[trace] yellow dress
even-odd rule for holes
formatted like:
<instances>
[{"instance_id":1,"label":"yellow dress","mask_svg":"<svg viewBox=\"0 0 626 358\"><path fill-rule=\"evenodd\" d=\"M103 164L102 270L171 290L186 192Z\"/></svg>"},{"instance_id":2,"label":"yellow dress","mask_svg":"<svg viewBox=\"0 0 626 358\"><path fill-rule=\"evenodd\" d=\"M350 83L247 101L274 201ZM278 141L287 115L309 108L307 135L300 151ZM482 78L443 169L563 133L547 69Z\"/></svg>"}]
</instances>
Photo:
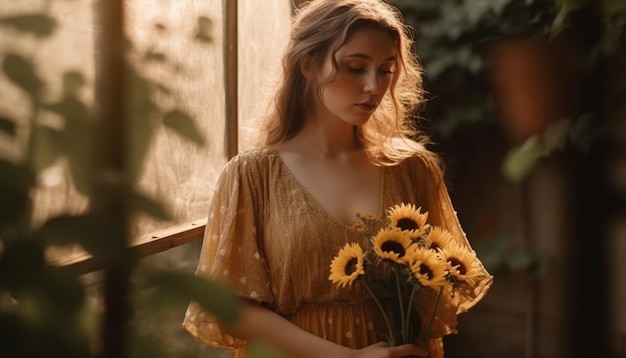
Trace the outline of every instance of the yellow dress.
<instances>
[{"instance_id":1,"label":"yellow dress","mask_svg":"<svg viewBox=\"0 0 626 358\"><path fill-rule=\"evenodd\" d=\"M243 152L230 161L221 173L211 205L196 274L210 277L229 284L238 295L264 304L302 328L321 337L348 347L361 348L382 340L380 333L384 332L385 327L380 320L376 305L358 285L339 289L328 279L330 263L341 247L348 242L364 242L364 238L352 227L335 220L306 190L291 173L276 152L267 148ZM383 167L380 193L381 199L380 217L386 214L386 209L398 203L411 203L429 212L429 223L447 228L461 244L470 247L452 205L439 168L427 159L416 156L394 166ZM439 305L429 344L429 358L444 357L441 336L456 332L457 315L469 309L482 298L492 283L492 277L485 269L474 287L454 296L454 303L448 298L443 299ZM244 357L245 341L224 333L211 315L207 313L195 302L190 302L182 326L203 344L216 349L237 350L236 356Z\"/></svg>"}]
</instances>

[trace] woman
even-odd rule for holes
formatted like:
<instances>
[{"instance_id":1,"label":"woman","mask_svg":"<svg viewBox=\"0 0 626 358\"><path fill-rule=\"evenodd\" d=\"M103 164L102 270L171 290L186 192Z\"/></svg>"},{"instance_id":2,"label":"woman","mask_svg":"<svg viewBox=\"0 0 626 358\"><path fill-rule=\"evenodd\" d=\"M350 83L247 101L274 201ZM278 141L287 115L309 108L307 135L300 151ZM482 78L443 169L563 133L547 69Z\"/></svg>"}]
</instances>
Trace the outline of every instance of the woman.
<instances>
[{"instance_id":1,"label":"woman","mask_svg":"<svg viewBox=\"0 0 626 358\"><path fill-rule=\"evenodd\" d=\"M379 334L382 326L376 306L369 295L358 287L339 289L328 280L329 264L344 243L362 241L363 237L354 227L357 213L368 213L382 217L389 206L408 201L428 211L430 222L448 229L459 243L470 248L450 201L436 155L426 149L427 138L412 126L412 118L422 101L421 69L411 53L411 38L396 9L380 0L313 0L300 7L294 18L290 41L283 58L283 77L275 95L260 147L240 154L227 163L220 176L211 206L197 273L229 284L242 298L244 308L242 318L232 327L225 326L206 313L194 301L190 304L183 325L188 332L208 346L221 349L237 349L236 357L244 357L245 340L252 338L262 339L292 357L392 357L415 356L443 357L442 336L456 332L456 315L468 309L481 299L491 284L492 278L482 265L474 286L439 305L430 340L425 348L410 343L389 347Z\"/></svg>"}]
</instances>

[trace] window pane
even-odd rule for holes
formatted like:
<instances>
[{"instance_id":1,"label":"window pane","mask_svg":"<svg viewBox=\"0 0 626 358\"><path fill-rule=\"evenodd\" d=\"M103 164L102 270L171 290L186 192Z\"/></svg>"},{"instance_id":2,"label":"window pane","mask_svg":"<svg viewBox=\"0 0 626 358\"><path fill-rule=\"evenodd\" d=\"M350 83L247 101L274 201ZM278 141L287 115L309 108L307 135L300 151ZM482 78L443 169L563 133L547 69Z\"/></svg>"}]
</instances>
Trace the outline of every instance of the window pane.
<instances>
[{"instance_id":1,"label":"window pane","mask_svg":"<svg viewBox=\"0 0 626 358\"><path fill-rule=\"evenodd\" d=\"M4 67L0 74L0 116L17 125L13 136L0 131L0 157L16 162L28 160L29 147L36 152L51 152L42 142L29 143L33 123L57 130L61 130L66 127L66 119L50 110L43 110L44 106L60 102L67 92L87 106L91 106L93 101L92 95L94 72L93 50L94 46L94 30L92 25L93 7L92 0L63 1L25 0L27 1L0 1L0 50ZM33 193L35 204L33 216L36 223L45 219L65 212L74 213L84 210L87 204L86 198L79 194L70 183L67 172L67 162L61 159L42 173L39 183L40 189ZM40 105L35 104L35 94L21 87L19 77L25 76L30 68L42 85L39 98ZM34 21L25 16L37 17Z\"/></svg>"},{"instance_id":2,"label":"window pane","mask_svg":"<svg viewBox=\"0 0 626 358\"><path fill-rule=\"evenodd\" d=\"M161 125L161 113L154 115L155 130L139 182L139 188L153 198L157 198L166 205L175 218L174 222L160 222L147 217L138 218L133 226L136 236L175 224L194 220L205 216L212 187L222 166L226 161L224 137L225 126L224 109L224 82L222 1L195 1L133 0L127 2L127 29L134 47L131 62L141 76L165 89L158 91L155 100L161 111L177 110L187 113L194 121L196 127L205 140L204 146L200 146ZM128 119L141 122L138 131L146 120L140 116L149 114L139 112ZM145 58L156 58L150 62Z\"/></svg>"},{"instance_id":3,"label":"window pane","mask_svg":"<svg viewBox=\"0 0 626 358\"><path fill-rule=\"evenodd\" d=\"M172 225L204 218L217 175L227 160L225 152L224 38L223 1L130 0L126 2L127 34L132 45L129 58L138 76L150 85L149 96L159 111L134 111L128 120L141 130L153 130L138 185L141 191L165 204L175 218L172 222L160 222L143 215L133 223L133 235L141 235ZM44 85L41 98L45 104L60 102L67 94L68 87L80 89L72 92L84 105L93 109L98 37L98 0L23 0L0 3L0 48L3 54L12 54L31 66ZM249 138L256 133L257 120L265 109L267 92L276 73L282 45L287 39L291 1L239 1L239 129L240 149L249 148ZM6 71L0 71L0 116L17 124L15 134L9 135L0 131L0 156L15 161L26 160L30 135L33 123L62 131L68 124L68 119L34 103L31 96L12 81ZM34 194L35 204L34 217L37 224L62 213L78 213L87 209L88 199L76 190L66 160L61 157L42 173L39 187ZM162 125L162 114L172 110L177 110L188 114L206 141L204 146L199 146ZM42 17L34 24L14 19L33 14ZM137 88L131 86L128 98L137 95ZM49 33L41 28L41 24L50 24ZM45 152L47 148L37 141L38 148Z\"/></svg>"}]
</instances>

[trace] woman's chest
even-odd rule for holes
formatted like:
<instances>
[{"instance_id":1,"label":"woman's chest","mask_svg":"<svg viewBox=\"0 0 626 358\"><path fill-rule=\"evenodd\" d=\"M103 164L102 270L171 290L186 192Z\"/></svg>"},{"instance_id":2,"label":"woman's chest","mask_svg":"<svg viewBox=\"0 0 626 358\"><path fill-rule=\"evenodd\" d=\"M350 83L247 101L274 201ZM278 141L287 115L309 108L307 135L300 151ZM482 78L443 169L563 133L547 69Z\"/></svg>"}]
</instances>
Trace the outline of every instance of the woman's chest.
<instances>
[{"instance_id":1,"label":"woman's chest","mask_svg":"<svg viewBox=\"0 0 626 358\"><path fill-rule=\"evenodd\" d=\"M305 200L309 201L327 214L339 223L350 224L354 221L356 212L364 212L381 215L381 202L383 182L383 168L375 166L367 160L361 159L337 161L327 160L305 160L301 158L286 157L283 161L284 169L283 182L294 187L303 194Z\"/></svg>"}]
</instances>

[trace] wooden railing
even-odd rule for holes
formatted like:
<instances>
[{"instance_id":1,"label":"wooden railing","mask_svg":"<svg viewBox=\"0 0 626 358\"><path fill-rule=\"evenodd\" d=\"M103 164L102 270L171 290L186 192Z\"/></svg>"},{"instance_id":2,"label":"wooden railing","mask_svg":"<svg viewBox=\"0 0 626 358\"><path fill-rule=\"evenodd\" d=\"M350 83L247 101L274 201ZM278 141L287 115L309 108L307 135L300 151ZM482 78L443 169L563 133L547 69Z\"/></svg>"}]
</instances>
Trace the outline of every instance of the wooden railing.
<instances>
[{"instance_id":1,"label":"wooden railing","mask_svg":"<svg viewBox=\"0 0 626 358\"><path fill-rule=\"evenodd\" d=\"M132 240L129 249L135 251L138 257L147 257L197 240L202 239L206 223L206 219L201 219L165 229L143 236L136 238ZM100 270L103 268L92 255L80 250L70 254L57 256L49 259L49 264L54 267L66 269L77 275L82 275Z\"/></svg>"}]
</instances>

